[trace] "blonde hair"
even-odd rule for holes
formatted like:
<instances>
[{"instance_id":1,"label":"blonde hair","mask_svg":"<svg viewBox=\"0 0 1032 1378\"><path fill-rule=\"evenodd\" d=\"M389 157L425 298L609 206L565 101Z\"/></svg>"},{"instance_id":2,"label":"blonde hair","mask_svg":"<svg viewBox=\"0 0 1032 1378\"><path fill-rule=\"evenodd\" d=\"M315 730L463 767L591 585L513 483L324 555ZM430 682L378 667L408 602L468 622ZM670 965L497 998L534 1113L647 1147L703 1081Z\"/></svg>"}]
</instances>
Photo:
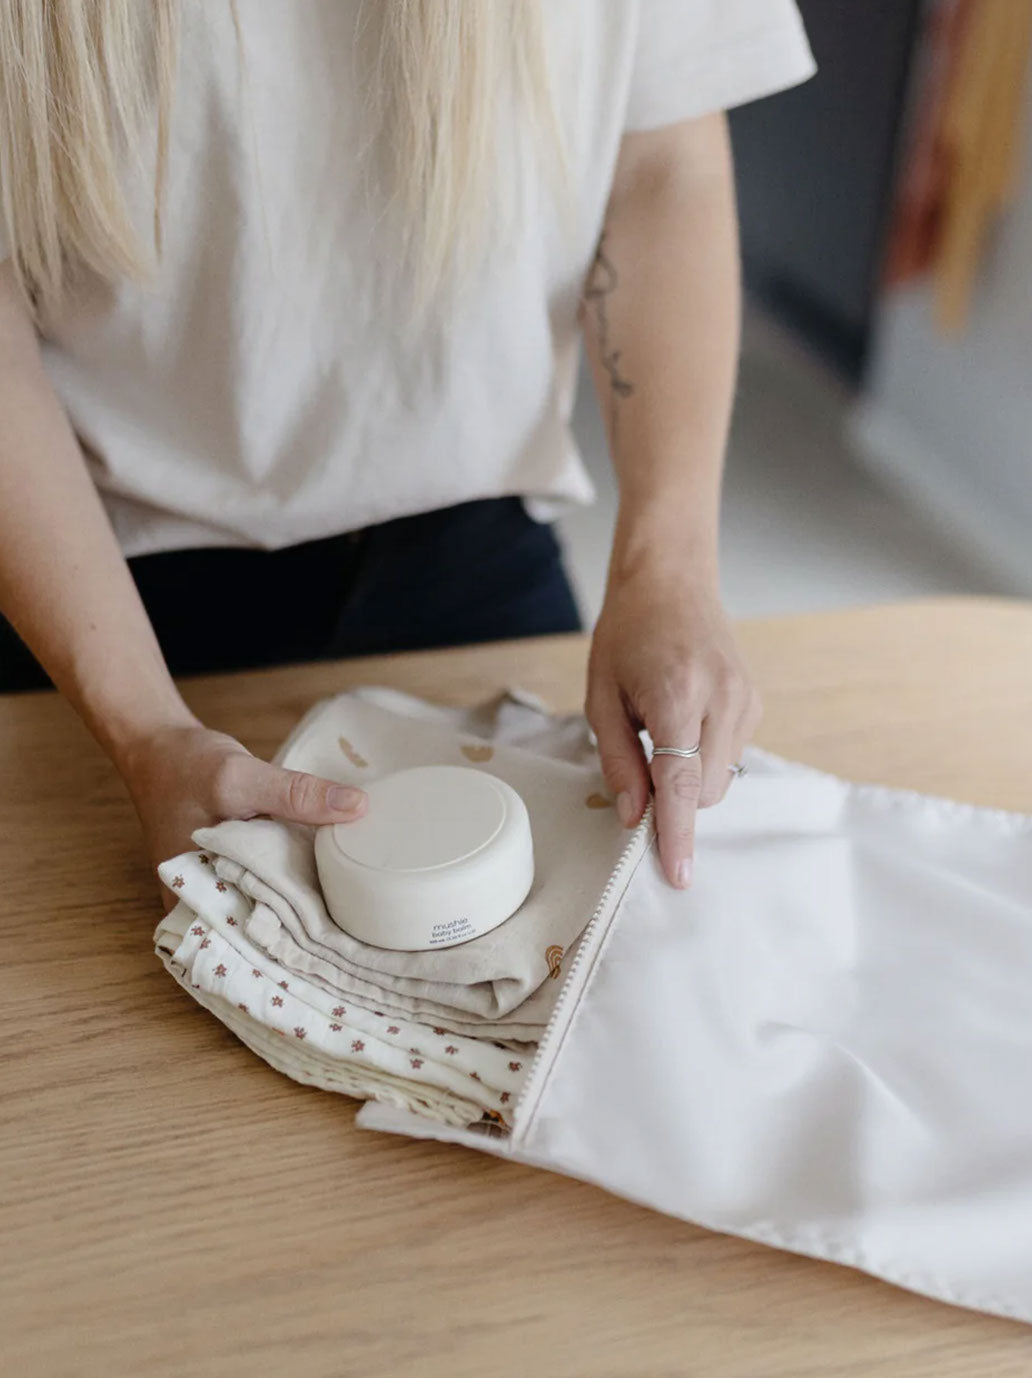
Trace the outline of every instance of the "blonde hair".
<instances>
[{"instance_id":1,"label":"blonde hair","mask_svg":"<svg viewBox=\"0 0 1032 1378\"><path fill-rule=\"evenodd\" d=\"M515 211L517 178L503 182L497 177L499 140L517 137L519 125L506 117L521 115L553 186L565 192L565 151L550 79L540 0L374 0L382 11L377 91L383 137L392 165L392 178L419 301L425 304L448 279L455 262L468 265L480 260L488 234L501 232ZM512 170L519 164L506 159L505 166Z\"/></svg>"},{"instance_id":2,"label":"blonde hair","mask_svg":"<svg viewBox=\"0 0 1032 1378\"><path fill-rule=\"evenodd\" d=\"M163 189L177 50L178 0L0 0L0 221L7 229L19 281L42 311L59 305L71 270L82 265L107 278L144 278L154 259L130 213L123 182L127 159L145 166L153 148L154 184L153 246L160 255ZM375 0L379 36L372 99L391 156L393 192L424 300L434 295L455 264L482 249L489 208L502 190L495 176L499 113L519 101L540 144L562 149L549 79L540 0ZM235 0L229 0L240 37Z\"/></svg>"},{"instance_id":3,"label":"blonde hair","mask_svg":"<svg viewBox=\"0 0 1032 1378\"><path fill-rule=\"evenodd\" d=\"M121 178L123 160L140 152L139 141L148 108L156 107L154 239L160 249L161 193L164 177L175 48L176 0L79 0L0 0L0 201L19 279L41 307L54 306L62 295L69 265L82 264L106 276L140 276L148 261L129 211Z\"/></svg>"}]
</instances>

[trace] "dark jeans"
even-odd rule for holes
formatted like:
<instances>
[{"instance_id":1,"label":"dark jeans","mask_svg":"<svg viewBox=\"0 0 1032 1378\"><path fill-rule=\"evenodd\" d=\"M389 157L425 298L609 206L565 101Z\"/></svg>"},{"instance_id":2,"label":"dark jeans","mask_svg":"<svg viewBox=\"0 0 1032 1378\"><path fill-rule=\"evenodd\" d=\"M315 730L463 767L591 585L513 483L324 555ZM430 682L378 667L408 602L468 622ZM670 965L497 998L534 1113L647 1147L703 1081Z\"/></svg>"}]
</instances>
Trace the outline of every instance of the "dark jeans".
<instances>
[{"instance_id":1,"label":"dark jeans","mask_svg":"<svg viewBox=\"0 0 1032 1378\"><path fill-rule=\"evenodd\" d=\"M219 547L161 553L130 559L131 571L173 674L184 674L480 642L579 630L581 623L553 531L528 517L520 500L514 498L477 501L275 551ZM49 679L8 623L0 616L0 691L49 687Z\"/></svg>"}]
</instances>

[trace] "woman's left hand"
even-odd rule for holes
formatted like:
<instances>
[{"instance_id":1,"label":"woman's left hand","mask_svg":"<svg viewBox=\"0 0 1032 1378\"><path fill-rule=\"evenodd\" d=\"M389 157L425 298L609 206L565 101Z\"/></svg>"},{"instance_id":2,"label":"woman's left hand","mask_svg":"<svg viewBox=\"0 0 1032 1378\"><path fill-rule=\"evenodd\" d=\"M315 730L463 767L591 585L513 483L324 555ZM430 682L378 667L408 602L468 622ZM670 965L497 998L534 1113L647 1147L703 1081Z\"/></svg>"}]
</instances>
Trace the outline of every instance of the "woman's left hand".
<instances>
[{"instance_id":1,"label":"woman's left hand","mask_svg":"<svg viewBox=\"0 0 1032 1378\"><path fill-rule=\"evenodd\" d=\"M696 810L720 802L734 777L729 768L737 760L761 717L760 699L750 682L713 581L678 562L655 559L610 582L592 642L585 712L598 740L603 772L616 800L621 821L630 828L640 821L653 786L661 862L671 883L683 889L691 883ZM663 755L647 764L638 732L644 726L656 746L702 747L698 755L689 759Z\"/></svg>"}]
</instances>

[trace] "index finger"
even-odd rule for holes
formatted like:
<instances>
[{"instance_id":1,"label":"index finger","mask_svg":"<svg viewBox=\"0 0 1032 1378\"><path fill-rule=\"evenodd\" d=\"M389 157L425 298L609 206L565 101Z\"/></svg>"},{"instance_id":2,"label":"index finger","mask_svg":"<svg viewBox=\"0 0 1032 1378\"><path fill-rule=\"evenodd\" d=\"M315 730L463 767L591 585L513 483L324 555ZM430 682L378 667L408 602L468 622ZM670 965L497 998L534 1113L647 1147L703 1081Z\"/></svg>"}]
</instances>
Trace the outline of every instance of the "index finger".
<instances>
[{"instance_id":1,"label":"index finger","mask_svg":"<svg viewBox=\"0 0 1032 1378\"><path fill-rule=\"evenodd\" d=\"M655 796L655 814L660 856L664 871L670 883L679 888L687 888L691 882L694 851L695 822L701 790L703 773L701 755L685 758L666 754L653 757L650 767ZM677 727L666 726L664 731L649 729L656 747L674 747L687 750L700 744L701 722L696 718L685 717Z\"/></svg>"}]
</instances>

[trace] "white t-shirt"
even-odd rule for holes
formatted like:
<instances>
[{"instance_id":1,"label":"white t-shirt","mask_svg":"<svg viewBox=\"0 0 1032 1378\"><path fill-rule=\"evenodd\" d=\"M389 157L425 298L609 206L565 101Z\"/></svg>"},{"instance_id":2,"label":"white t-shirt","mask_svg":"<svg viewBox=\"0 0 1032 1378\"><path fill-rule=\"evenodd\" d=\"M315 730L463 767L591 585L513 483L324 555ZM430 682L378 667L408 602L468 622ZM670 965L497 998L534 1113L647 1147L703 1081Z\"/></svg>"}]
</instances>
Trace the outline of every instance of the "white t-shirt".
<instances>
[{"instance_id":1,"label":"white t-shirt","mask_svg":"<svg viewBox=\"0 0 1032 1378\"><path fill-rule=\"evenodd\" d=\"M239 0L243 61L228 4L182 0L182 46L172 127L163 258L148 284L86 282L43 329L46 365L71 418L126 555L201 545L284 546L476 498L519 494L533 505L589 501L593 492L568 428L577 365L579 292L600 232L621 135L726 108L802 81L814 65L793 0L551 0L544 6L551 64L569 153L575 216L563 229L546 186L532 183L515 228L453 312L440 315L414 346L402 339L397 256L358 152L368 144L368 109L354 34L359 0ZM127 182L142 228L148 225L152 185L144 174Z\"/></svg>"}]
</instances>

